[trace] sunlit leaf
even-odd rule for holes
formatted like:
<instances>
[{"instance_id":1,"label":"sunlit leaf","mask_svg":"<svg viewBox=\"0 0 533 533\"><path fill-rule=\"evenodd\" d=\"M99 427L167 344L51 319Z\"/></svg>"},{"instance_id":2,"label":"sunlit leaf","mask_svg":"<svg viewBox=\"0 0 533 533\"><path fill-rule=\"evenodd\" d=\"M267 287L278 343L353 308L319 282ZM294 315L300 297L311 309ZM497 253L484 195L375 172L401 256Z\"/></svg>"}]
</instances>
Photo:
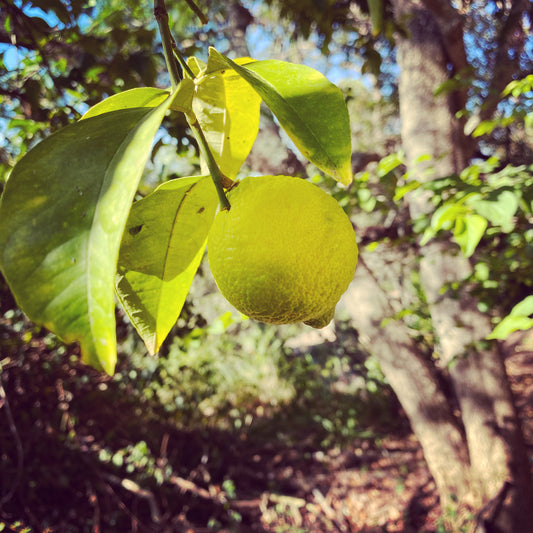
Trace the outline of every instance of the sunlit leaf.
<instances>
[{"instance_id":1,"label":"sunlit leaf","mask_svg":"<svg viewBox=\"0 0 533 533\"><path fill-rule=\"evenodd\" d=\"M502 231L508 233L512 231L515 225L513 219L519 204L519 196L515 193L509 190L503 190L494 200L482 199L475 199L470 203L474 208L476 212L489 220L494 225L501 226Z\"/></svg>"},{"instance_id":2,"label":"sunlit leaf","mask_svg":"<svg viewBox=\"0 0 533 533\"><path fill-rule=\"evenodd\" d=\"M502 320L493 330L487 338L490 339L496 339L503 340L507 338L511 332L522 330L527 330L533 327L533 319L523 316L515 316L509 315Z\"/></svg>"},{"instance_id":3,"label":"sunlit leaf","mask_svg":"<svg viewBox=\"0 0 533 533\"><path fill-rule=\"evenodd\" d=\"M533 318L530 318L533 313L533 294L525 298L515 305L508 316L505 317L494 329L488 337L490 339L497 339L504 340L511 333L518 330L525 330L533 328Z\"/></svg>"},{"instance_id":4,"label":"sunlit leaf","mask_svg":"<svg viewBox=\"0 0 533 533\"><path fill-rule=\"evenodd\" d=\"M148 87L136 88L116 94L100 102L88 110L81 119L90 118L107 112L132 108L149 108L159 106L169 95L171 91ZM185 79L178 86L171 105L171 109L188 112L191 108L192 99L194 88L193 80Z\"/></svg>"},{"instance_id":5,"label":"sunlit leaf","mask_svg":"<svg viewBox=\"0 0 533 533\"><path fill-rule=\"evenodd\" d=\"M109 97L90 108L83 116L82 119L90 118L95 116L114 111L132 108L151 107L155 107L161 104L169 95L169 91L150 87L137 88L121 92Z\"/></svg>"},{"instance_id":6,"label":"sunlit leaf","mask_svg":"<svg viewBox=\"0 0 533 533\"><path fill-rule=\"evenodd\" d=\"M436 231L443 229L450 229L457 217L462 216L469 211L463 204L458 202L459 203L451 203L445 204L438 208L434 213L431 220L431 228Z\"/></svg>"},{"instance_id":7,"label":"sunlit leaf","mask_svg":"<svg viewBox=\"0 0 533 533\"><path fill-rule=\"evenodd\" d=\"M205 73L197 82L193 105L193 110L209 144L211 151L223 174L231 179L235 177L247 157L258 134L260 113L260 97L244 79L231 69Z\"/></svg>"},{"instance_id":8,"label":"sunlit leaf","mask_svg":"<svg viewBox=\"0 0 533 533\"><path fill-rule=\"evenodd\" d=\"M525 298L515 305L511 311L509 315L516 316L528 316L533 315L533 294Z\"/></svg>"},{"instance_id":9,"label":"sunlit leaf","mask_svg":"<svg viewBox=\"0 0 533 533\"><path fill-rule=\"evenodd\" d=\"M120 250L116 282L117 294L129 317L152 354L157 351L179 316L194 276L202 257L208 232L214 218L218 202L216 190L209 176L174 179L165 183L143 199L133 204L126 226Z\"/></svg>"},{"instance_id":10,"label":"sunlit leaf","mask_svg":"<svg viewBox=\"0 0 533 533\"><path fill-rule=\"evenodd\" d=\"M415 190L420 187L421 183L416 180L411 180L396 189L393 199L394 201L398 201L402 199L405 195Z\"/></svg>"},{"instance_id":11,"label":"sunlit leaf","mask_svg":"<svg viewBox=\"0 0 533 533\"><path fill-rule=\"evenodd\" d=\"M153 139L165 114L172 102L171 96L156 108L133 108L108 112L65 127L36 146L16 165L6 185L0 206L0 265L20 307L35 322L43 325L68 342L80 341L83 361L109 373L113 372L116 360L116 348L114 306L114 279L121 236L140 177L150 152Z\"/></svg>"},{"instance_id":12,"label":"sunlit leaf","mask_svg":"<svg viewBox=\"0 0 533 533\"><path fill-rule=\"evenodd\" d=\"M394 153L386 156L381 159L378 163L377 173L379 177L382 177L389 173L404 163L400 155L396 153Z\"/></svg>"},{"instance_id":13,"label":"sunlit leaf","mask_svg":"<svg viewBox=\"0 0 533 533\"><path fill-rule=\"evenodd\" d=\"M195 77L199 75L201 71L205 71L206 67L206 63L199 59L195 57L191 57L187 58L187 65Z\"/></svg>"},{"instance_id":14,"label":"sunlit leaf","mask_svg":"<svg viewBox=\"0 0 533 533\"><path fill-rule=\"evenodd\" d=\"M471 257L484 234L487 227L487 220L482 216L475 214L467 214L466 216L462 216L456 220L456 224L454 233L454 237L466 258Z\"/></svg>"},{"instance_id":15,"label":"sunlit leaf","mask_svg":"<svg viewBox=\"0 0 533 533\"><path fill-rule=\"evenodd\" d=\"M318 71L306 66L275 60L257 61L239 65L210 47L210 57L222 64L233 69L251 85L278 119L280 124L304 156L322 170L344 184L348 184L352 181L351 158L351 140L349 118L342 92Z\"/></svg>"}]
</instances>

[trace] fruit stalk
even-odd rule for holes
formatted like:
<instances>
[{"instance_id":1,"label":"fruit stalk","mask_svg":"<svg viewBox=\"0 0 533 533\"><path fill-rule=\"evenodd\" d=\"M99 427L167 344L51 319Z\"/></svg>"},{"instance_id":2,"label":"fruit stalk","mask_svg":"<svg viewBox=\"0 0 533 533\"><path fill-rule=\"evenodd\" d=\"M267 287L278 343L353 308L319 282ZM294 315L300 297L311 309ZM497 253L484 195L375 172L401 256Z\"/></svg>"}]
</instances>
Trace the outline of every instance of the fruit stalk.
<instances>
[{"instance_id":1,"label":"fruit stalk","mask_svg":"<svg viewBox=\"0 0 533 533\"><path fill-rule=\"evenodd\" d=\"M186 62L177 49L168 24L169 17L164 0L154 0L154 15L157 21L162 40L163 50L167 67L171 81L173 92L177 87L181 80L175 55L180 63L190 76L194 78L193 74L188 67ZM187 120L198 142L202 155L205 159L218 194L221 209L230 209L230 204L225 194L224 187L229 187L233 182L223 175L211 152L204 134L196 117L193 113L186 113Z\"/></svg>"},{"instance_id":2,"label":"fruit stalk","mask_svg":"<svg viewBox=\"0 0 533 533\"><path fill-rule=\"evenodd\" d=\"M188 113L187 118L190 126L198 142L201 152L204 157L212 179L216 188L219 199L220 209L230 209L231 206L224 190L224 186L228 187L233 183L230 179L223 175L211 152L206 138L195 116Z\"/></svg>"}]
</instances>

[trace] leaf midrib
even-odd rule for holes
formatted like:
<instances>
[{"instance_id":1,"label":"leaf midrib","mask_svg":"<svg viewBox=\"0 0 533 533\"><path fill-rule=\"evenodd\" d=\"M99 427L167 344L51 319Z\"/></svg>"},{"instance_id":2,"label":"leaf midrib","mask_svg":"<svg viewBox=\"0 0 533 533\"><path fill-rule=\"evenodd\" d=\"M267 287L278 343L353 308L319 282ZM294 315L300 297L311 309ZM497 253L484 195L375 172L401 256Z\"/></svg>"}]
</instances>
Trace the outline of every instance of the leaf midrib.
<instances>
[{"instance_id":1,"label":"leaf midrib","mask_svg":"<svg viewBox=\"0 0 533 533\"><path fill-rule=\"evenodd\" d=\"M92 312L95 299L91 292L92 280L90 266L92 263L93 238L95 234L94 230L97 219L100 212L101 200L103 195L103 191L108 189L111 181L110 177L110 169L116 167L115 162L120 154L121 158L123 154L122 148L127 140L133 137L145 120L147 116L151 114L157 107L155 108L148 108L146 112L136 126L125 135L118 145L114 155L106 166L104 177L100 185L96 204L91 223L89 234L87 241L87 256L85 276L86 276L87 302L87 306L91 336L91 343L95 349L95 353L99 359L99 351L94 342L95 335L94 326L94 318ZM102 229L106 235L109 233Z\"/></svg>"},{"instance_id":2,"label":"leaf midrib","mask_svg":"<svg viewBox=\"0 0 533 533\"><path fill-rule=\"evenodd\" d=\"M177 220L187 198L190 193L198 184L200 180L189 186L180 201L175 213L172 224L172 228L169 234L161 273L161 286L163 286L165 282L165 276L167 269L167 265L169 262L170 244L173 239L177 225ZM160 290L158 297L156 311L156 321L154 331L154 345L158 345L158 335L157 324L162 298L162 290Z\"/></svg>"}]
</instances>

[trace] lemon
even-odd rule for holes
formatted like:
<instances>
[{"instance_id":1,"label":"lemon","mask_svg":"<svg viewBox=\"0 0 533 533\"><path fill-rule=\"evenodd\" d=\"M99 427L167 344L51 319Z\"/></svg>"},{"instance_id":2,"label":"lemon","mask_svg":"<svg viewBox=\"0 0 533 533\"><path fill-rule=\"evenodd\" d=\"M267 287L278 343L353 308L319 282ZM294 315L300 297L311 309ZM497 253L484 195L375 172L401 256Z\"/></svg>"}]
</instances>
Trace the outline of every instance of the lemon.
<instances>
[{"instance_id":1,"label":"lemon","mask_svg":"<svg viewBox=\"0 0 533 533\"><path fill-rule=\"evenodd\" d=\"M336 304L352 280L357 262L358 252L354 231L348 218L335 199L316 186L302 179L288 176L262 176L245 178L229 191L227 196L232 208L218 212L208 238L208 259L213 276L221 292L232 305L247 316L263 322L278 324L304 322L314 327L321 328L328 324L333 317Z\"/></svg>"}]
</instances>

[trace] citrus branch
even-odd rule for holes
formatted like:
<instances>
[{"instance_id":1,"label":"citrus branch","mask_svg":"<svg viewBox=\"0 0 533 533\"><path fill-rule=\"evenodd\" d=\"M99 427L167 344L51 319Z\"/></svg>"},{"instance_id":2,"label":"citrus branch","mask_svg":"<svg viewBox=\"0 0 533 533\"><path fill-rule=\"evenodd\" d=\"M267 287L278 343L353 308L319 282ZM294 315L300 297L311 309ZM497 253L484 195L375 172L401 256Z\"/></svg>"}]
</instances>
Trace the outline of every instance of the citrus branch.
<instances>
[{"instance_id":1,"label":"citrus branch","mask_svg":"<svg viewBox=\"0 0 533 533\"><path fill-rule=\"evenodd\" d=\"M158 24L161 36L163 47L163 51L170 77L173 91L176 89L181 80L181 78L174 55L192 79L194 77L185 60L179 51L171 33L168 22L169 19L165 4L165 0L154 0L154 15ZM230 179L223 175L217 163L214 158L204 134L196 117L193 112L186 113L188 122L198 142L202 156L205 158L207 165L218 194L220 205L222 209L230 209L230 204L225 194L224 187L229 187L233 183Z\"/></svg>"},{"instance_id":2,"label":"citrus branch","mask_svg":"<svg viewBox=\"0 0 533 533\"><path fill-rule=\"evenodd\" d=\"M173 41L173 52L176 58L181 66L187 73L190 77L192 79L194 79L194 74L188 65L185 59L181 53L178 49L176 43L175 45L175 41Z\"/></svg>"},{"instance_id":3,"label":"citrus branch","mask_svg":"<svg viewBox=\"0 0 533 533\"><path fill-rule=\"evenodd\" d=\"M181 78L173 53L173 40L168 23L169 19L165 3L165 0L154 0L154 15L158 24L159 29L162 41L163 51L172 86L172 90L175 90Z\"/></svg>"},{"instance_id":4,"label":"citrus branch","mask_svg":"<svg viewBox=\"0 0 533 533\"><path fill-rule=\"evenodd\" d=\"M195 13L200 20L202 24L206 24L209 20L208 18L201 10L196 4L193 0L186 0L186 2L194 13Z\"/></svg>"},{"instance_id":5,"label":"citrus branch","mask_svg":"<svg viewBox=\"0 0 533 533\"><path fill-rule=\"evenodd\" d=\"M229 188L233 183L230 179L223 175L210 149L206 138L196 118L193 114L189 113L187 116L190 126L198 142L201 152L204 157L218 194L221 209L230 209L231 206L225 193L224 188Z\"/></svg>"}]
</instances>

